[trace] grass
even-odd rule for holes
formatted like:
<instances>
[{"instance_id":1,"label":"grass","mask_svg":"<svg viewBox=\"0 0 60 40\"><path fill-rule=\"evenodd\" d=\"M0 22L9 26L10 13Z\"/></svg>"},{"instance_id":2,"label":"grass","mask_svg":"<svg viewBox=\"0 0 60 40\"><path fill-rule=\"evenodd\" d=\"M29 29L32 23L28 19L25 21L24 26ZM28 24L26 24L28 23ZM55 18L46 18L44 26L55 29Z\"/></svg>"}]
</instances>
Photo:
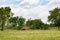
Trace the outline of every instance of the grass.
<instances>
[{"instance_id":1,"label":"grass","mask_svg":"<svg viewBox=\"0 0 60 40\"><path fill-rule=\"evenodd\" d=\"M6 30L4 31L0 31L0 40L60 40L60 31L54 30L30 30L26 31L16 30Z\"/></svg>"}]
</instances>

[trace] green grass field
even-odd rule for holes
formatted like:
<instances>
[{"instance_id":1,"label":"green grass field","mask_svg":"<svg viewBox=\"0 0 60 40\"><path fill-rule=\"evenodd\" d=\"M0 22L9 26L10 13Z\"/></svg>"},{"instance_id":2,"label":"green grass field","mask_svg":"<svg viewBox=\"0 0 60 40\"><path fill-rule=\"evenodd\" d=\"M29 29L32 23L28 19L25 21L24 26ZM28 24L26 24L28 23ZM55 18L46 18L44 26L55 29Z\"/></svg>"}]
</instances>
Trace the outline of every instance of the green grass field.
<instances>
[{"instance_id":1,"label":"green grass field","mask_svg":"<svg viewBox=\"0 0 60 40\"><path fill-rule=\"evenodd\" d=\"M0 31L0 40L60 40L60 31L54 30L30 30L26 31L16 30L6 30L4 31Z\"/></svg>"}]
</instances>

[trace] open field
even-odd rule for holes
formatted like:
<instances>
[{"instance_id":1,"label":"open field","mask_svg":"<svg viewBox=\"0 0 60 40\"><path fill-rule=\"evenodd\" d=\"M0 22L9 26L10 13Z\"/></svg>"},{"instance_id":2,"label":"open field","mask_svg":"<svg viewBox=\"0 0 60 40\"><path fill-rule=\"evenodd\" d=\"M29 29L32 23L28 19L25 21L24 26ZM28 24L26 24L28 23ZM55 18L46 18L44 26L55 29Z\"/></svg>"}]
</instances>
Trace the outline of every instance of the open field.
<instances>
[{"instance_id":1,"label":"open field","mask_svg":"<svg viewBox=\"0 0 60 40\"><path fill-rule=\"evenodd\" d=\"M4 31L0 31L0 40L60 40L60 31L54 30L30 30L26 31L16 30L6 30Z\"/></svg>"}]
</instances>

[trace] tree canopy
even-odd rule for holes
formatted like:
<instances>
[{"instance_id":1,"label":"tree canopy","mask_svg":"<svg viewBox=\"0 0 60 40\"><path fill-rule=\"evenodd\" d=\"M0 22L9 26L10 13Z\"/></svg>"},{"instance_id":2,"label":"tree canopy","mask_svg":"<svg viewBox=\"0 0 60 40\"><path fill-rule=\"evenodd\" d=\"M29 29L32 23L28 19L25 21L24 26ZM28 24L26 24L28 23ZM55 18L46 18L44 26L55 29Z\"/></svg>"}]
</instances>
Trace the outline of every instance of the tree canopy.
<instances>
[{"instance_id":1,"label":"tree canopy","mask_svg":"<svg viewBox=\"0 0 60 40\"><path fill-rule=\"evenodd\" d=\"M10 23L12 27L10 28L15 27L20 30L20 28L24 25L25 21L25 18L21 17L17 17L19 16L15 17L11 17L9 20L9 24Z\"/></svg>"},{"instance_id":2,"label":"tree canopy","mask_svg":"<svg viewBox=\"0 0 60 40\"><path fill-rule=\"evenodd\" d=\"M3 30L4 27L6 22L11 16L12 12L11 13L11 8L9 7L1 7L0 10L0 19L1 23L0 21L1 26L1 30Z\"/></svg>"},{"instance_id":3,"label":"tree canopy","mask_svg":"<svg viewBox=\"0 0 60 40\"><path fill-rule=\"evenodd\" d=\"M56 26L60 26L60 8L56 8L54 9L50 11L49 10L50 16L48 16L48 21L50 21L52 25L53 24Z\"/></svg>"},{"instance_id":4,"label":"tree canopy","mask_svg":"<svg viewBox=\"0 0 60 40\"><path fill-rule=\"evenodd\" d=\"M47 28L43 22L42 23L41 19L35 19L33 20L28 20L26 23L26 25L30 27L32 29L46 29Z\"/></svg>"}]
</instances>

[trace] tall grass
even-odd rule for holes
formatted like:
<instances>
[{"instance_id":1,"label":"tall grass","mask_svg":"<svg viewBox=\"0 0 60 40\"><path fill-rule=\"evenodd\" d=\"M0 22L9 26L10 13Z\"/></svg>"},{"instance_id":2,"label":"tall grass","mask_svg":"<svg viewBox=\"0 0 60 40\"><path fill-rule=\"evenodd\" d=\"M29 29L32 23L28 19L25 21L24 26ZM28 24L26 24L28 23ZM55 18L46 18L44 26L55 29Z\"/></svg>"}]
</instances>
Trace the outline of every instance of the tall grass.
<instances>
[{"instance_id":1,"label":"tall grass","mask_svg":"<svg viewBox=\"0 0 60 40\"><path fill-rule=\"evenodd\" d=\"M60 40L60 31L52 30L28 30L24 31L18 30L20 31L16 30L6 30L4 31L0 31L0 40Z\"/></svg>"}]
</instances>

